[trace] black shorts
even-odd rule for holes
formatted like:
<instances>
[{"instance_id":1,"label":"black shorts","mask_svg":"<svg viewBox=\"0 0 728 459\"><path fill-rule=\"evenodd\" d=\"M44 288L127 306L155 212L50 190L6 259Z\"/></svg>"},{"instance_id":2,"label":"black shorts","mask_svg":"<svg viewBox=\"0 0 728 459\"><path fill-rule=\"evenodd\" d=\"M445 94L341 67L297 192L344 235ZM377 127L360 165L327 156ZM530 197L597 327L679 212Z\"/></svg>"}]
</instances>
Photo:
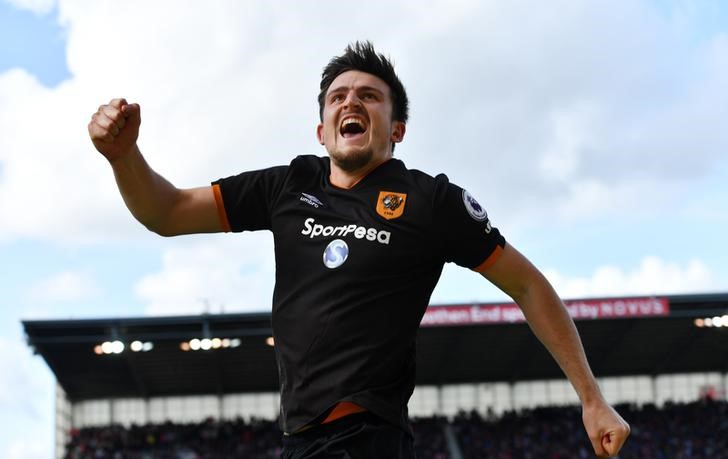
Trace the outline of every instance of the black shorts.
<instances>
[{"instance_id":1,"label":"black shorts","mask_svg":"<svg viewBox=\"0 0 728 459\"><path fill-rule=\"evenodd\" d=\"M415 459L414 444L412 435L372 414L365 412L350 415L327 424L320 425L300 433L283 436L283 448L280 459Z\"/></svg>"}]
</instances>

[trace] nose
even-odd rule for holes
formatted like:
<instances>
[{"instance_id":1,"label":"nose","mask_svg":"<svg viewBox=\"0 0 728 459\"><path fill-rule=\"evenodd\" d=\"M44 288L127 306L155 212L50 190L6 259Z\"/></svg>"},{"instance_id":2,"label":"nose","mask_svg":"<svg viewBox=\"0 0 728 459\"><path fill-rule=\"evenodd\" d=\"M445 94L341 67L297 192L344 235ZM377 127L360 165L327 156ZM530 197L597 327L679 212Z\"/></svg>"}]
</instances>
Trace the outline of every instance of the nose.
<instances>
[{"instance_id":1,"label":"nose","mask_svg":"<svg viewBox=\"0 0 728 459\"><path fill-rule=\"evenodd\" d=\"M348 109L361 106L361 101L354 90L350 90L347 94L345 99L343 103L344 109Z\"/></svg>"}]
</instances>

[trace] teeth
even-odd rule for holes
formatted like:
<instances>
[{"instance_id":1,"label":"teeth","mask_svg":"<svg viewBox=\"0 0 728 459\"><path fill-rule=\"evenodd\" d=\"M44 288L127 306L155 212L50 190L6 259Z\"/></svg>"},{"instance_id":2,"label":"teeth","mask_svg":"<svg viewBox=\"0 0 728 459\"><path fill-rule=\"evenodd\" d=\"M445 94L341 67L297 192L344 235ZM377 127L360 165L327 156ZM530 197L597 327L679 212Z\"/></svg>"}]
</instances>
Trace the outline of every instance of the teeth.
<instances>
[{"instance_id":1,"label":"teeth","mask_svg":"<svg viewBox=\"0 0 728 459\"><path fill-rule=\"evenodd\" d=\"M346 126L350 124L357 124L363 128L364 128L364 124L359 120L354 118L349 118L347 119L346 119L342 122L341 127L342 129Z\"/></svg>"}]
</instances>

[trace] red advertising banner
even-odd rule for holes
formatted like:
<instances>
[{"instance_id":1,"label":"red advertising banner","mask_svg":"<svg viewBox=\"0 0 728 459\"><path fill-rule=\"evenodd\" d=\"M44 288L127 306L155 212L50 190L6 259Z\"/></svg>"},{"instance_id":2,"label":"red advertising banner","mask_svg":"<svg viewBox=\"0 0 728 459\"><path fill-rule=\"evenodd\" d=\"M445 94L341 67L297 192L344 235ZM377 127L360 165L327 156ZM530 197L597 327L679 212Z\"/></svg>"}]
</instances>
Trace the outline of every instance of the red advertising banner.
<instances>
[{"instance_id":1,"label":"red advertising banner","mask_svg":"<svg viewBox=\"0 0 728 459\"><path fill-rule=\"evenodd\" d=\"M666 298L645 297L641 298L622 298L591 300L577 300L563 301L571 317L575 320L590 320L624 318L669 316L669 302ZM467 325L478 324L512 323L525 321L525 317L517 305L513 303L485 304L442 306L429 306L421 322L421 326Z\"/></svg>"}]
</instances>

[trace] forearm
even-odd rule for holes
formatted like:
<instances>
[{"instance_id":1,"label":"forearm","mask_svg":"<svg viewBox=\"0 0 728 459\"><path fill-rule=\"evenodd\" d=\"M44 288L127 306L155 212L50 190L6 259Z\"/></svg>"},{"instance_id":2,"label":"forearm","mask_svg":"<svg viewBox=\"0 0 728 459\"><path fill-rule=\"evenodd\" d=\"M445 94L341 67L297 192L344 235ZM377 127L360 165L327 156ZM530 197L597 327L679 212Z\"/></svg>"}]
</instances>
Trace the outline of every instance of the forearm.
<instances>
[{"instance_id":1,"label":"forearm","mask_svg":"<svg viewBox=\"0 0 728 459\"><path fill-rule=\"evenodd\" d=\"M548 350L561 368L571 383L583 404L603 400L600 390L589 366L578 331L562 302L552 287L539 271L535 271L531 274L535 277L528 283L528 287L514 295L514 299L522 310L533 332Z\"/></svg>"},{"instance_id":2,"label":"forearm","mask_svg":"<svg viewBox=\"0 0 728 459\"><path fill-rule=\"evenodd\" d=\"M595 452L600 457L610 457L617 454L629 434L629 426L605 401L588 364L581 340L574 323L560 299L545 277L523 256L508 243L496 262L480 273L515 300L523 312L532 330L549 351L570 381L581 401L584 424Z\"/></svg>"},{"instance_id":3,"label":"forearm","mask_svg":"<svg viewBox=\"0 0 728 459\"><path fill-rule=\"evenodd\" d=\"M102 106L93 114L88 126L89 135L95 147L111 164L120 193L126 205L134 217L150 230L164 236L184 234L218 232L228 229L221 219L213 188L209 186L181 190L176 188L148 165L138 148L136 142L141 121L140 108L138 104L128 104L125 99L117 98Z\"/></svg>"},{"instance_id":4,"label":"forearm","mask_svg":"<svg viewBox=\"0 0 728 459\"><path fill-rule=\"evenodd\" d=\"M128 209L137 220L150 230L165 235L165 223L169 218L170 213L179 195L179 190L149 166L135 144L132 151L110 162L112 167L119 191Z\"/></svg>"}]
</instances>

